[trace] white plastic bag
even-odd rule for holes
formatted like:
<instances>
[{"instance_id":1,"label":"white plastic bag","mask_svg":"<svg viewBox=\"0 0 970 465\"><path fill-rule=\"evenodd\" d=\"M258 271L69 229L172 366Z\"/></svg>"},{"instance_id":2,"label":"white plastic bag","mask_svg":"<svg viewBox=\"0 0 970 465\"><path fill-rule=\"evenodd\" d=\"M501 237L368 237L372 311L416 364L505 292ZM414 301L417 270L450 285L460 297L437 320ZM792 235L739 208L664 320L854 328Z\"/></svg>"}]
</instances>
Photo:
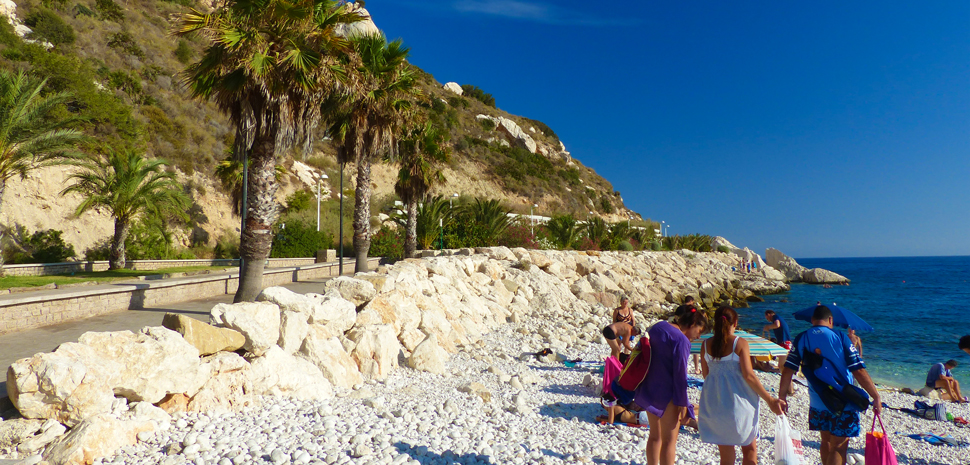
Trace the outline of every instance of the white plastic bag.
<instances>
[{"instance_id":1,"label":"white plastic bag","mask_svg":"<svg viewBox=\"0 0 970 465\"><path fill-rule=\"evenodd\" d=\"M783 415L776 416L776 424L774 448L774 455L775 465L799 465L803 463L803 454L800 433L790 427L787 417Z\"/></svg>"},{"instance_id":2,"label":"white plastic bag","mask_svg":"<svg viewBox=\"0 0 970 465\"><path fill-rule=\"evenodd\" d=\"M640 411L638 415L638 423L641 425L648 425L649 423L649 419L648 415L646 411Z\"/></svg>"}]
</instances>

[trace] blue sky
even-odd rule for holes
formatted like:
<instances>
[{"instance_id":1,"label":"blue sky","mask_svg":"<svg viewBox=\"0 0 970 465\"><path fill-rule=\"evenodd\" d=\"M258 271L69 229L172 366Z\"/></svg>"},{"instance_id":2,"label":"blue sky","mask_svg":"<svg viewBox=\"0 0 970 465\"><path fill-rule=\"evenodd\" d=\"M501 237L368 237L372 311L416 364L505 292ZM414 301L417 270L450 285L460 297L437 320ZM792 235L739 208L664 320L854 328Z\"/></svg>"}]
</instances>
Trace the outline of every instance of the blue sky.
<instances>
[{"instance_id":1,"label":"blue sky","mask_svg":"<svg viewBox=\"0 0 970 465\"><path fill-rule=\"evenodd\" d=\"M499 109L542 121L554 129L575 157L613 183L629 207L647 217L671 224L670 233L720 235L762 253L771 246L797 257L970 255L970 1L736 2L603 2L507 0L369 1L366 8L390 38L401 37L412 50L412 61L442 82L473 84L494 95Z\"/></svg>"}]
</instances>

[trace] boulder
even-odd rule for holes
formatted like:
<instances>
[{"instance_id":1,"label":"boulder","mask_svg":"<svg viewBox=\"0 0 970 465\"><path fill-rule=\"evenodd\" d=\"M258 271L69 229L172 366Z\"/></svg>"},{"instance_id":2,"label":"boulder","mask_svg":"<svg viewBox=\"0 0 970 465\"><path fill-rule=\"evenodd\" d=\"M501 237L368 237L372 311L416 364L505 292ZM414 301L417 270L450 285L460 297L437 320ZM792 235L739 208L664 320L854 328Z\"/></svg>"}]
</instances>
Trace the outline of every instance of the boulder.
<instances>
[{"instance_id":1,"label":"boulder","mask_svg":"<svg viewBox=\"0 0 970 465\"><path fill-rule=\"evenodd\" d=\"M61 345L55 353L42 353L15 362L7 369L7 390L9 397L16 408L27 419L54 419L70 427L77 425L82 419L110 411L114 398L109 376L102 372L105 362L100 361L91 348L74 343ZM79 346L78 350L89 352L91 361L101 362L103 366L96 366L92 363L85 363L76 357L63 353L64 347ZM111 365L108 370L118 368Z\"/></svg>"},{"instance_id":2,"label":"boulder","mask_svg":"<svg viewBox=\"0 0 970 465\"><path fill-rule=\"evenodd\" d=\"M379 35L380 31L374 22L368 11L362 6L363 2L359 3L348 3L349 7L349 11L355 13L363 18L362 20L350 23L337 23L334 29L335 34L340 37L349 38L371 35Z\"/></svg>"},{"instance_id":3,"label":"boulder","mask_svg":"<svg viewBox=\"0 0 970 465\"><path fill-rule=\"evenodd\" d=\"M412 353L407 362L409 367L418 370L437 374L441 374L445 373L445 363L448 359L448 353L438 345L436 336L432 334L419 344Z\"/></svg>"},{"instance_id":4,"label":"boulder","mask_svg":"<svg viewBox=\"0 0 970 465\"><path fill-rule=\"evenodd\" d=\"M488 119L494 122L497 128L506 138L509 142L527 150L531 153L536 153L537 147L535 140L524 131L513 121L507 118L501 117L496 117L480 114L475 117L480 120Z\"/></svg>"},{"instance_id":5,"label":"boulder","mask_svg":"<svg viewBox=\"0 0 970 465\"><path fill-rule=\"evenodd\" d=\"M378 324L389 324L394 328L395 336L405 331L417 328L421 321L421 312L415 303L413 298L408 297L402 290L397 290L379 295L366 304L358 316L356 326L364 326Z\"/></svg>"},{"instance_id":6,"label":"boulder","mask_svg":"<svg viewBox=\"0 0 970 465\"><path fill-rule=\"evenodd\" d=\"M444 84L443 88L460 96L463 95L463 89L458 83L454 82L449 82Z\"/></svg>"},{"instance_id":7,"label":"boulder","mask_svg":"<svg viewBox=\"0 0 970 465\"><path fill-rule=\"evenodd\" d=\"M295 398L302 400L318 400L332 398L333 392L332 385L315 365L306 359L289 355L279 347L274 345L267 350L263 355L252 360L251 365L253 392L257 395L272 395Z\"/></svg>"},{"instance_id":8,"label":"boulder","mask_svg":"<svg viewBox=\"0 0 970 465\"><path fill-rule=\"evenodd\" d=\"M818 284L836 284L847 283L850 281L847 278L831 271L826 270L819 268L815 268L807 271L802 274L802 280L807 283Z\"/></svg>"},{"instance_id":9,"label":"boulder","mask_svg":"<svg viewBox=\"0 0 970 465\"><path fill-rule=\"evenodd\" d=\"M310 314L288 310L284 310L281 315L280 335L277 344L280 347L288 354L292 354L299 350L308 334L309 330L308 318Z\"/></svg>"},{"instance_id":10,"label":"boulder","mask_svg":"<svg viewBox=\"0 0 970 465\"><path fill-rule=\"evenodd\" d=\"M224 351L234 351L242 348L245 343L245 337L239 332L231 329L216 327L182 314L166 313L162 321L162 326L178 333L190 344L196 348L202 356Z\"/></svg>"},{"instance_id":11,"label":"boulder","mask_svg":"<svg viewBox=\"0 0 970 465\"><path fill-rule=\"evenodd\" d=\"M7 450L14 450L20 444L42 431L42 427L46 425L47 421L34 419L17 418L4 421L0 421L0 451Z\"/></svg>"},{"instance_id":12,"label":"boulder","mask_svg":"<svg viewBox=\"0 0 970 465\"><path fill-rule=\"evenodd\" d=\"M341 336L347 331L355 325L358 316L355 304L343 298L339 293L334 291L323 295L316 294L311 296L318 304L314 309L308 320L310 324L325 328L329 332L331 336Z\"/></svg>"},{"instance_id":13,"label":"boulder","mask_svg":"<svg viewBox=\"0 0 970 465\"><path fill-rule=\"evenodd\" d=\"M257 297L257 301L271 303L277 305L281 311L292 311L310 314L314 311L317 301L311 297L303 294L300 294L283 287L276 286L264 289Z\"/></svg>"},{"instance_id":14,"label":"boulder","mask_svg":"<svg viewBox=\"0 0 970 465\"><path fill-rule=\"evenodd\" d=\"M758 269L758 273L765 277L766 279L778 281L789 281L788 277L783 273L779 271L771 266L767 266Z\"/></svg>"},{"instance_id":15,"label":"boulder","mask_svg":"<svg viewBox=\"0 0 970 465\"><path fill-rule=\"evenodd\" d=\"M785 277L785 281L790 282L802 282L802 276L808 269L798 263L792 258L788 256L776 249L768 248L766 251L767 265L781 273Z\"/></svg>"},{"instance_id":16,"label":"boulder","mask_svg":"<svg viewBox=\"0 0 970 465\"><path fill-rule=\"evenodd\" d=\"M353 302L355 306L359 306L373 299L377 294L375 287L371 282L364 280L345 276L341 276L332 279L326 282L325 287L328 294L331 291L336 291L345 299Z\"/></svg>"},{"instance_id":17,"label":"boulder","mask_svg":"<svg viewBox=\"0 0 970 465\"><path fill-rule=\"evenodd\" d=\"M200 378L200 366L199 351L174 331L161 327L145 327L136 335L129 331L107 332L89 332L81 335L78 342L94 349L96 354L103 359L113 362L117 370L109 380L114 395L123 397L132 402L143 401L156 403L170 393L183 393L194 394L205 380Z\"/></svg>"},{"instance_id":18,"label":"boulder","mask_svg":"<svg viewBox=\"0 0 970 465\"><path fill-rule=\"evenodd\" d=\"M39 451L60 436L64 434L67 430L65 426L55 420L46 420L43 424L37 434L23 441L18 448L19 452L25 454L29 454Z\"/></svg>"},{"instance_id":19,"label":"boulder","mask_svg":"<svg viewBox=\"0 0 970 465\"><path fill-rule=\"evenodd\" d=\"M210 311L210 318L214 324L230 328L242 333L246 339L244 349L256 356L261 356L271 347L276 345L280 335L280 308L275 304L264 302L244 302L231 304L217 304Z\"/></svg>"},{"instance_id":20,"label":"boulder","mask_svg":"<svg viewBox=\"0 0 970 465\"><path fill-rule=\"evenodd\" d=\"M67 434L54 441L47 449L43 456L44 460L53 464L66 465L85 465L93 463L97 459L111 455L122 447L137 444L137 435L142 432L150 432L155 430L155 425L152 421L142 420L132 420L124 421L107 414L101 414L87 418L78 424Z\"/></svg>"},{"instance_id":21,"label":"boulder","mask_svg":"<svg viewBox=\"0 0 970 465\"><path fill-rule=\"evenodd\" d=\"M162 400L172 402L175 411L212 412L219 413L237 411L244 407L254 405L256 401L253 392L251 364L238 354L229 352L222 352L203 359L202 364L210 375L208 379L199 391L190 399L186 396L179 398ZM162 409L170 413L174 411L159 403Z\"/></svg>"},{"instance_id":22,"label":"boulder","mask_svg":"<svg viewBox=\"0 0 970 465\"><path fill-rule=\"evenodd\" d=\"M347 334L348 338L356 343L351 356L358 366L362 375L368 379L384 380L393 368L398 367L398 356L401 346L396 337L396 333L391 325L372 325L364 327L355 327Z\"/></svg>"},{"instance_id":23,"label":"boulder","mask_svg":"<svg viewBox=\"0 0 970 465\"><path fill-rule=\"evenodd\" d=\"M363 382L364 380L355 361L346 351L338 338L329 336L326 332L317 330L310 333L305 340L300 350L300 355L318 367L324 377L335 386L350 388Z\"/></svg>"},{"instance_id":24,"label":"boulder","mask_svg":"<svg viewBox=\"0 0 970 465\"><path fill-rule=\"evenodd\" d=\"M184 412L188 410L188 405L190 400L189 396L181 393L176 393L168 395L155 405L167 413L171 414L179 412Z\"/></svg>"}]
</instances>

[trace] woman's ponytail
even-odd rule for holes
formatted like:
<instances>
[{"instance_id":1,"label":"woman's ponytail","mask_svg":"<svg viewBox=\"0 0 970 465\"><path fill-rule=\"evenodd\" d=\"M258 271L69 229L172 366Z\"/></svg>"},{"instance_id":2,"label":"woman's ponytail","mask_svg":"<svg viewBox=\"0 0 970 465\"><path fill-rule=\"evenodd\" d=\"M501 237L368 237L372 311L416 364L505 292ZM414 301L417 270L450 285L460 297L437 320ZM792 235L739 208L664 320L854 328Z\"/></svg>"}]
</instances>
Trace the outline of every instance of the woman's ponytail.
<instances>
[{"instance_id":1,"label":"woman's ponytail","mask_svg":"<svg viewBox=\"0 0 970 465\"><path fill-rule=\"evenodd\" d=\"M714 317L713 334L710 342L712 359L721 359L723 349L727 343L730 327L736 324L738 319L738 314L733 308L726 306L722 306L716 310Z\"/></svg>"}]
</instances>

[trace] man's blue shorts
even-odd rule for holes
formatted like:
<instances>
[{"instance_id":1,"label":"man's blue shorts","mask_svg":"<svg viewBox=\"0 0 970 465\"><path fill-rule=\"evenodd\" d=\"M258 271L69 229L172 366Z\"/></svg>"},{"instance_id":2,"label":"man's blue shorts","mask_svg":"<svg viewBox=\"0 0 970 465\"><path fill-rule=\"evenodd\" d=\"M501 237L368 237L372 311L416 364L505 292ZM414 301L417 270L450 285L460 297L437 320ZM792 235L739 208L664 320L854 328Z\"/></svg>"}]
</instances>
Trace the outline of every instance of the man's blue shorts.
<instances>
[{"instance_id":1,"label":"man's blue shorts","mask_svg":"<svg viewBox=\"0 0 970 465\"><path fill-rule=\"evenodd\" d=\"M808 420L809 424L809 429L813 431L825 431L839 437L856 437L860 435L861 430L859 413L854 411L844 411L840 413L834 413L826 409L818 409L810 407Z\"/></svg>"}]
</instances>

